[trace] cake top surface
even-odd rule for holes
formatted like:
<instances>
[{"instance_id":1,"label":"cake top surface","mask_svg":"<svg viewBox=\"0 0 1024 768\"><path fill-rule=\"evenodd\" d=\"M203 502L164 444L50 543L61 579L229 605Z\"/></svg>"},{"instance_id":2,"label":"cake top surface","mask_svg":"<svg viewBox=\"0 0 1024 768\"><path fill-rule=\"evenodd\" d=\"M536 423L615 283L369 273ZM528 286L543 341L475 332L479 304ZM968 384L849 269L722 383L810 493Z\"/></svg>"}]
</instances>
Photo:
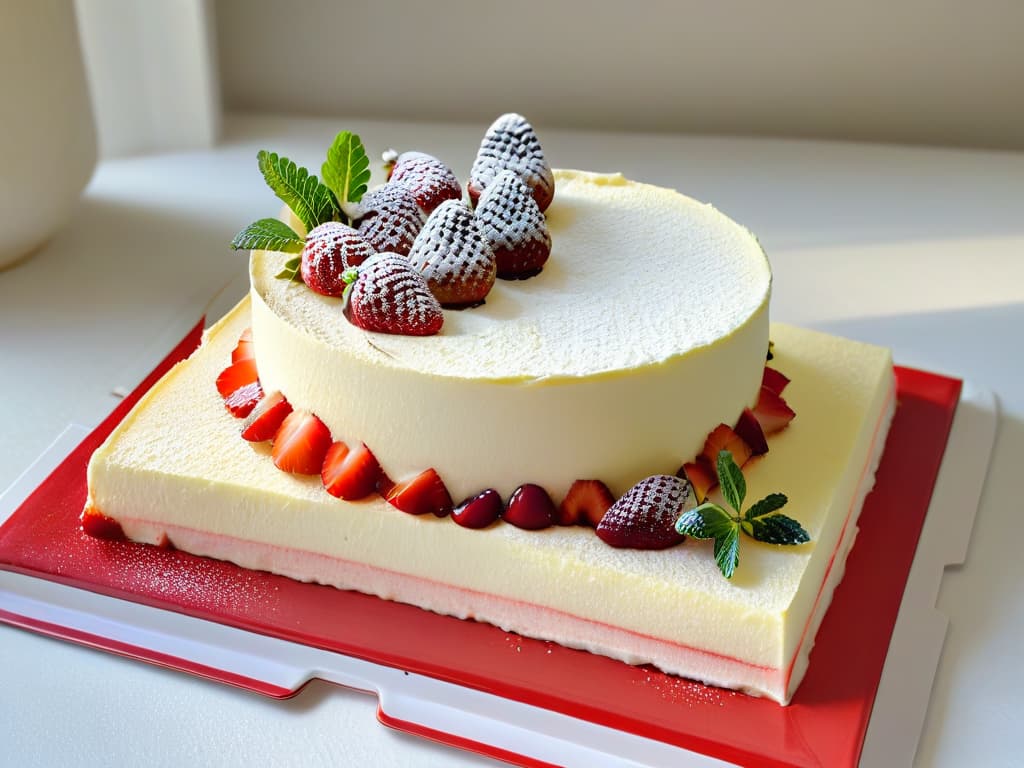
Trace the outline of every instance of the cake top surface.
<instances>
[{"instance_id":1,"label":"cake top surface","mask_svg":"<svg viewBox=\"0 0 1024 768\"><path fill-rule=\"evenodd\" d=\"M367 332L344 320L341 300L314 294L300 284L274 278L288 256L255 250L251 265L253 286L274 312L330 347L343 348L354 357L430 375L507 380L536 380L588 376L655 365L713 344L745 325L768 301L772 273L755 236L712 207L668 189L626 180L622 175L560 170L555 171L557 194L547 213L553 244L551 257L540 274L526 281L499 281L482 306L466 310L445 310L444 327L437 336L422 338Z\"/></svg>"}]
</instances>

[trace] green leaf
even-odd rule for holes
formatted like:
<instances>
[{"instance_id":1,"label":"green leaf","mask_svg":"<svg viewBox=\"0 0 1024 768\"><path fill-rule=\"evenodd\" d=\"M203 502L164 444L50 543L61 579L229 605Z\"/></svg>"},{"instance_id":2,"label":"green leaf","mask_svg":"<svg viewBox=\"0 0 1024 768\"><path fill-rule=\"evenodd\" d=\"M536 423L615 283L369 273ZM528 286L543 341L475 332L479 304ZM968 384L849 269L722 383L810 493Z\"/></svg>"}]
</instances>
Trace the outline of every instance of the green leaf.
<instances>
[{"instance_id":1,"label":"green leaf","mask_svg":"<svg viewBox=\"0 0 1024 768\"><path fill-rule=\"evenodd\" d=\"M371 175L369 168L369 161L360 137L346 130L338 133L327 153L327 160L322 164L321 172L324 182L331 190L339 204L347 202L359 202L366 191Z\"/></svg>"},{"instance_id":2,"label":"green leaf","mask_svg":"<svg viewBox=\"0 0 1024 768\"><path fill-rule=\"evenodd\" d=\"M732 529L723 536L715 537L714 552L716 563L724 577L730 580L739 564L739 524L734 524Z\"/></svg>"},{"instance_id":3,"label":"green leaf","mask_svg":"<svg viewBox=\"0 0 1024 768\"><path fill-rule=\"evenodd\" d=\"M305 226L308 232L318 225L334 218L336 211L335 204L330 189L319 181L317 177L287 158L281 157L274 153L261 150L258 154L258 162L260 170L267 184L282 201L287 204Z\"/></svg>"},{"instance_id":4,"label":"green leaf","mask_svg":"<svg viewBox=\"0 0 1024 768\"><path fill-rule=\"evenodd\" d=\"M257 221L249 225L237 234L231 243L231 249L258 250L266 250L293 253L301 252L305 241L287 225L277 219L265 218Z\"/></svg>"},{"instance_id":5,"label":"green leaf","mask_svg":"<svg viewBox=\"0 0 1024 768\"><path fill-rule=\"evenodd\" d=\"M289 280L297 282L302 282L301 271L300 267L301 261L301 257L295 257L287 261L281 271L275 275L276 278Z\"/></svg>"},{"instance_id":6,"label":"green leaf","mask_svg":"<svg viewBox=\"0 0 1024 768\"><path fill-rule=\"evenodd\" d=\"M729 530L736 527L736 523L723 508L711 502L707 502L683 513L676 522L675 527L677 533L699 539L707 539L716 538L723 535Z\"/></svg>"},{"instance_id":7,"label":"green leaf","mask_svg":"<svg viewBox=\"0 0 1024 768\"><path fill-rule=\"evenodd\" d=\"M749 520L750 534L756 540L770 544L793 545L804 543L810 540L809 535L797 521L780 513L774 513Z\"/></svg>"},{"instance_id":8,"label":"green leaf","mask_svg":"<svg viewBox=\"0 0 1024 768\"><path fill-rule=\"evenodd\" d=\"M742 471L736 464L730 451L724 450L719 452L717 459L717 468L720 486L724 497L731 507L739 514L746 494L746 484Z\"/></svg>"},{"instance_id":9,"label":"green leaf","mask_svg":"<svg viewBox=\"0 0 1024 768\"><path fill-rule=\"evenodd\" d=\"M772 493L754 504L747 510L744 517L749 521L773 513L787 504L788 499L784 494L778 493Z\"/></svg>"}]
</instances>

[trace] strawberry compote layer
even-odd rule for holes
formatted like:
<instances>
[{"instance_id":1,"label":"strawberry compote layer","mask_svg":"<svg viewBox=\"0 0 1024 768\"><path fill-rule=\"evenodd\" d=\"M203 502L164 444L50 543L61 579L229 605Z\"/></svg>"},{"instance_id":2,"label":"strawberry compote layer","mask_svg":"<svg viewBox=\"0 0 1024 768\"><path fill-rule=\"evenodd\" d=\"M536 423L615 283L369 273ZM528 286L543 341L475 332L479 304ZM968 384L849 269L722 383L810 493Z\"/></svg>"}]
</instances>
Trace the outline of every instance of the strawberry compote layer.
<instances>
[{"instance_id":1,"label":"strawberry compote layer","mask_svg":"<svg viewBox=\"0 0 1024 768\"><path fill-rule=\"evenodd\" d=\"M228 360L239 334L251 321L248 299L211 330L202 349L157 384L95 454L89 468L90 508L119 522L129 538L155 543L168 541L179 548L302 579L358 590L456 616L488 621L508 629L717 684L787 700L802 676L808 652L856 533L856 519L882 449L894 400L891 361L887 350L781 325L772 326L776 367L792 379L785 396L799 416L771 441L770 454L747 465L748 499L782 491L791 498L786 511L805 525L812 542L796 547L780 547L744 540L740 566L731 582L718 573L708 542L687 541L680 546L657 552L612 549L583 526L526 531L500 521L482 530L465 529L445 518L408 516L378 498L350 504L327 495L318 478L289 475L274 468L267 446L239 439L239 422L226 411L212 382ZM181 434L204 450L182 451Z\"/></svg>"},{"instance_id":2,"label":"strawberry compote layer","mask_svg":"<svg viewBox=\"0 0 1024 768\"><path fill-rule=\"evenodd\" d=\"M251 259L253 337L263 391L280 390L295 407L317 413L338 440L367 443L395 481L435 467L456 501L492 487L505 497L522 483L536 483L559 499L576 478L600 478L618 495L651 473L674 473L682 462L698 454L708 433L720 423L733 424L743 409L756 401L768 342L768 311L771 277L767 259L753 235L715 209L671 190L629 181L619 176L557 170L555 199L547 211L553 252L541 273L525 281L498 281L481 307L446 311L440 334L425 338L366 332L343 319L341 299L317 295L298 284L276 278L289 254L256 251Z\"/></svg>"}]
</instances>

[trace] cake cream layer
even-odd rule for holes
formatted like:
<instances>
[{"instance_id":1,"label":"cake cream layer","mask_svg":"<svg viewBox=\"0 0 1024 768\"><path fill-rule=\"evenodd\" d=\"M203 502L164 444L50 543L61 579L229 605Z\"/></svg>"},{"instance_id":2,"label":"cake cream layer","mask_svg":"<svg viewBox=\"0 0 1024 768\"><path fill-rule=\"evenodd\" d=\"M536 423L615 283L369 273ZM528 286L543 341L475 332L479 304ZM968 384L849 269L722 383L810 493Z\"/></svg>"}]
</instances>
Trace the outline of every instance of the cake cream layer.
<instances>
[{"instance_id":1,"label":"cake cream layer","mask_svg":"<svg viewBox=\"0 0 1024 768\"><path fill-rule=\"evenodd\" d=\"M342 300L316 295L300 284L275 278L290 255L256 251L251 257L253 332L261 381L266 391L280 390L294 406L316 412L339 440L366 442L396 481L434 466L457 501L491 486L506 495L525 482L537 483L560 496L576 478L601 477L617 495L652 472L674 472L681 458L698 453L708 432L720 422L733 423L743 408L755 402L768 339L768 310L771 276L766 257L752 234L713 208L667 189L629 181L620 176L558 170L556 197L547 213L554 249L541 274L524 281L497 281L482 307L447 312L440 335L424 338L365 332L342 317Z\"/></svg>"},{"instance_id":2,"label":"cake cream layer","mask_svg":"<svg viewBox=\"0 0 1024 768\"><path fill-rule=\"evenodd\" d=\"M453 592L486 596L473 616L500 624L501 615L488 616L487 601L570 617L575 627L599 627L647 639L639 648L673 647L676 659L719 658L732 670L746 670L747 678L716 679L704 666L676 668L671 659L628 657L713 683L749 688L785 701L787 690L779 687L809 648L852 538L863 494L870 485L892 410L893 374L887 350L783 325L772 325L776 367L792 379L785 396L798 415L784 431L770 438L770 453L746 467L749 500L780 491L791 498L785 512L803 523L813 541L797 547L778 547L743 539L739 569L729 582L716 569L709 542L688 541L678 547L656 552L612 549L584 527L524 531L502 522L483 530L463 529L448 519L408 516L379 499L350 503L328 496L317 477L293 477L274 468L267 445L252 445L239 438L240 423L225 410L213 382L249 321L248 299L211 330L202 348L155 386L95 454L89 466L90 507L121 522L127 534L152 542L184 533L197 551L255 567L270 567L283 557L293 578L332 583L326 562L357 565L340 585L450 613ZM590 650L623 656L596 636ZM543 631L518 625L518 632L543 636ZM416 584L406 594L394 584ZM777 683L759 688L766 675Z\"/></svg>"}]
</instances>

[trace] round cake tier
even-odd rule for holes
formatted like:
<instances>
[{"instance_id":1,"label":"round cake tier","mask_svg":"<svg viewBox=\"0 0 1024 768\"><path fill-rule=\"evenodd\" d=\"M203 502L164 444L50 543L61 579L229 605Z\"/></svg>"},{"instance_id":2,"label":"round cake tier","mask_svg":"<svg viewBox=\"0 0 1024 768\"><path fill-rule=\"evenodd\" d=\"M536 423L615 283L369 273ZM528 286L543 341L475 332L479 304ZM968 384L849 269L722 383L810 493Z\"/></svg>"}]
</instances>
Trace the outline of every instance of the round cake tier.
<instances>
[{"instance_id":1,"label":"round cake tier","mask_svg":"<svg viewBox=\"0 0 1024 768\"><path fill-rule=\"evenodd\" d=\"M522 483L538 483L558 501L576 478L599 478L617 495L652 473L673 473L699 452L708 433L721 422L733 424L743 408L756 402L767 349L771 274L765 254L751 233L711 207L669 190L626 180L622 176L556 170L556 198L546 213L553 243L551 257L540 274L526 281L498 281L481 307L445 313L444 326L436 337L409 337L367 332L347 322L341 300L317 295L300 284L275 277L289 255L255 250L251 258L253 340L263 390L280 390L295 407L316 412L340 441L367 443L394 481L434 467L457 501L489 487L506 496Z\"/></svg>"}]
</instances>

